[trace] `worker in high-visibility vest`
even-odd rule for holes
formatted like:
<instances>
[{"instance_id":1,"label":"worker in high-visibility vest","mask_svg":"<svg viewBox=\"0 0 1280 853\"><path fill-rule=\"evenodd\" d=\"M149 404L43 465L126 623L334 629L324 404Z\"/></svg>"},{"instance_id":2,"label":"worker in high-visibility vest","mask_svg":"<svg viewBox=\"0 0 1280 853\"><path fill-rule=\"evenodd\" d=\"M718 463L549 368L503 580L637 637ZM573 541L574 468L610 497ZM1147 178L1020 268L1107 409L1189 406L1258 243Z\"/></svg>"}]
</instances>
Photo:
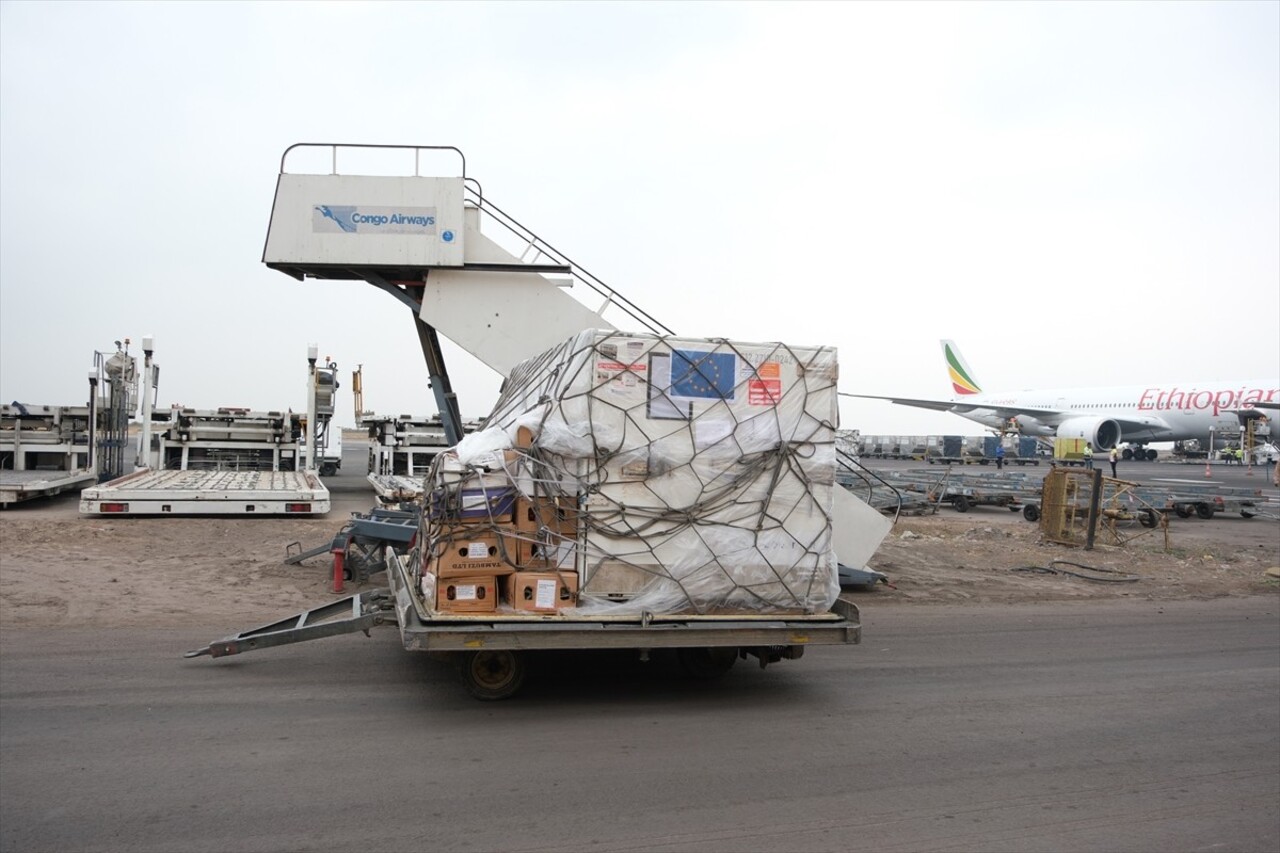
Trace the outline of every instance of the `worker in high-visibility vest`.
<instances>
[{"instance_id":1,"label":"worker in high-visibility vest","mask_svg":"<svg viewBox=\"0 0 1280 853\"><path fill-rule=\"evenodd\" d=\"M1093 468L1093 452L1091 444L1092 443L1086 442L1083 452L1084 461L1086 468L1091 469Z\"/></svg>"}]
</instances>

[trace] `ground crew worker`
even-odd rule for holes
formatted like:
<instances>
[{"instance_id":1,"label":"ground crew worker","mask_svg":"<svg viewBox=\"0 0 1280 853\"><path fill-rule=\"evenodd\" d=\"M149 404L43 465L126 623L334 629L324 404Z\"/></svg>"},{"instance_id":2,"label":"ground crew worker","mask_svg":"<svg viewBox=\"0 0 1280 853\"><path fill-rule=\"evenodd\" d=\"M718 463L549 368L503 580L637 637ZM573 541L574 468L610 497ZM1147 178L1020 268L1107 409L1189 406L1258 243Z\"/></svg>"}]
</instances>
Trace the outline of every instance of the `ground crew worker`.
<instances>
[{"instance_id":1,"label":"ground crew worker","mask_svg":"<svg viewBox=\"0 0 1280 853\"><path fill-rule=\"evenodd\" d=\"M1117 464L1119 457L1119 450L1117 445L1110 449L1109 458L1113 478L1117 478Z\"/></svg>"},{"instance_id":2,"label":"ground crew worker","mask_svg":"<svg viewBox=\"0 0 1280 853\"><path fill-rule=\"evenodd\" d=\"M1002 469L1005 457L1005 449L1002 443L998 443L995 452L995 457L997 470Z\"/></svg>"},{"instance_id":3,"label":"ground crew worker","mask_svg":"<svg viewBox=\"0 0 1280 853\"><path fill-rule=\"evenodd\" d=\"M1086 468L1091 469L1093 468L1093 453L1091 443L1086 442L1083 453L1084 462Z\"/></svg>"}]
</instances>

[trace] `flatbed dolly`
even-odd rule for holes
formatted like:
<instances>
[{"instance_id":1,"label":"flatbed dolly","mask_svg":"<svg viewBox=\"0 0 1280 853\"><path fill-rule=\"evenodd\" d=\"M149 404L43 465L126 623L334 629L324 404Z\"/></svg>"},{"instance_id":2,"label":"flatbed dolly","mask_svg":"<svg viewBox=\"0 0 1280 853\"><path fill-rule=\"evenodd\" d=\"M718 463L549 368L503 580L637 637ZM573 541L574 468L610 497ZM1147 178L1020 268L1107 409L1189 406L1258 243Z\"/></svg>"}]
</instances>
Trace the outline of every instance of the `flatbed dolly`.
<instances>
[{"instance_id":1,"label":"flatbed dolly","mask_svg":"<svg viewBox=\"0 0 1280 853\"><path fill-rule=\"evenodd\" d=\"M546 650L600 650L635 649L643 660L651 649L675 649L682 666L694 676L709 678L724 674L739 658L756 657L762 668L781 659L799 659L807 646L861 643L860 613L856 604L837 598L830 612L811 615L733 615L717 616L643 613L638 616L585 615L568 609L551 615L516 612L439 614L425 609L411 590L405 558L389 550L386 556L389 586L368 590L254 629L231 635L185 654L185 658L226 656L349 633L368 633L373 627L398 626L404 649L453 655L463 684L470 694L480 700L502 700L517 693L526 676L528 652Z\"/></svg>"}]
</instances>

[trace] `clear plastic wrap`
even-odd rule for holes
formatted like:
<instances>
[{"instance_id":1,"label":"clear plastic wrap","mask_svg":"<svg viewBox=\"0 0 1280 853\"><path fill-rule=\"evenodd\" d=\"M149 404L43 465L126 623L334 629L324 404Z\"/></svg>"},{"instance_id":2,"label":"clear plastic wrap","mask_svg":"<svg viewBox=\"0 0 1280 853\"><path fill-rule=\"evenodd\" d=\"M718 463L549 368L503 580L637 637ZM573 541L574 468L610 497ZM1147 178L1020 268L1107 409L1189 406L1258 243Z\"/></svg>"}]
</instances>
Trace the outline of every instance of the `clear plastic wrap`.
<instances>
[{"instance_id":1,"label":"clear plastic wrap","mask_svg":"<svg viewBox=\"0 0 1280 853\"><path fill-rule=\"evenodd\" d=\"M505 544L516 551L522 542L555 568L576 570L579 584L577 612L587 614L815 613L828 611L839 592L837 564L831 543L837 417L837 360L834 348L672 337L589 330L512 370L484 430L466 436L455 449L440 456L429 478L428 492L508 485L526 499L574 513L572 530L550 519L505 532Z\"/></svg>"}]
</instances>

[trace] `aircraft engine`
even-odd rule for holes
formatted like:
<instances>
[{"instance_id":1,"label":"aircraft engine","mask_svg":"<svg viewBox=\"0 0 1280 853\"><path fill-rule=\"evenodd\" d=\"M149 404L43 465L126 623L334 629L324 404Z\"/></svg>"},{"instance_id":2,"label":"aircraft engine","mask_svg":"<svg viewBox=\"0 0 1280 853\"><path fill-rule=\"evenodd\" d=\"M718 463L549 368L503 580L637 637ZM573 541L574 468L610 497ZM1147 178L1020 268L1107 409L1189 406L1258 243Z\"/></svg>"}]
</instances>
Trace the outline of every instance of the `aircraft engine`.
<instances>
[{"instance_id":1,"label":"aircraft engine","mask_svg":"<svg viewBox=\"0 0 1280 853\"><path fill-rule=\"evenodd\" d=\"M1063 438L1082 438L1088 440L1095 450L1109 450L1121 441L1121 430L1119 424L1111 419L1099 417L1077 417L1065 420L1057 427L1056 436Z\"/></svg>"}]
</instances>

